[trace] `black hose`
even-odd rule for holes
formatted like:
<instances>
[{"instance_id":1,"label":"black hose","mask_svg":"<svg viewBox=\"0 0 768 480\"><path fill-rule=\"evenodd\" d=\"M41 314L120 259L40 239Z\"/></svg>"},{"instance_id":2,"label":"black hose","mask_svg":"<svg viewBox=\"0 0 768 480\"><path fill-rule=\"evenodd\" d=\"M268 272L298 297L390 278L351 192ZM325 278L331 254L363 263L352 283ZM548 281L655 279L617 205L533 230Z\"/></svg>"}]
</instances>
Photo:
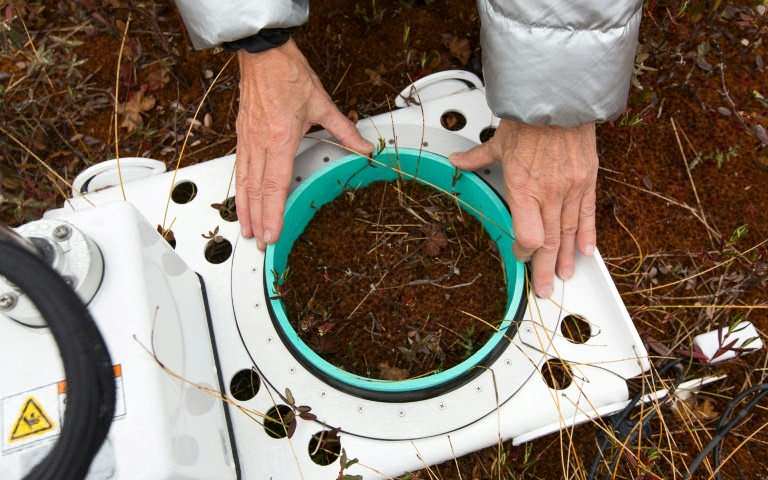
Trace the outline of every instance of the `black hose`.
<instances>
[{"instance_id":1,"label":"black hose","mask_svg":"<svg viewBox=\"0 0 768 480\"><path fill-rule=\"evenodd\" d=\"M67 383L67 407L61 432L56 443L44 459L25 476L23 480L81 480L86 477L92 461L100 449L110 429L115 410L115 387L112 362L106 345L85 305L60 276L27 248L5 236L0 235L0 274L22 291L32 302L46 321L59 350Z\"/></svg>"},{"instance_id":2,"label":"black hose","mask_svg":"<svg viewBox=\"0 0 768 480\"><path fill-rule=\"evenodd\" d=\"M715 433L711 439L689 465L685 480L691 479L707 457L711 457L714 471L714 480L722 479L720 471L722 444L729 432L744 421L747 416L758 404L763 398L768 397L768 383L755 385L740 393L728 403L717 425ZM638 404L642 397L641 393L634 396L622 411L611 417L613 430L616 438L624 445L631 444L640 431L647 427L650 420L655 417L655 409L644 416L641 425L629 420L630 413ZM598 432L598 453L593 462L588 476L588 480L598 479L598 471L602 463L607 463L604 453L611 444L611 437L602 432ZM677 368L678 374L674 382L674 389L682 380L682 371L679 367L681 360L672 360L659 369L659 375L663 375L672 368ZM611 460L608 476L615 469L620 456L615 454ZM744 407L736 411L737 407L751 397ZM674 396L671 390L667 398Z\"/></svg>"},{"instance_id":3,"label":"black hose","mask_svg":"<svg viewBox=\"0 0 768 480\"><path fill-rule=\"evenodd\" d=\"M715 432L712 438L691 463L689 466L689 472L685 478L689 480L699 468L707 456L711 455L715 474L714 477L717 480L721 479L720 468L722 443L729 432L743 421L745 417L749 414L764 397L768 396L768 384L763 384L755 385L739 394L728 403L719 421ZM734 411L736 407L749 397L753 397L749 402L734 415Z\"/></svg>"},{"instance_id":4,"label":"black hose","mask_svg":"<svg viewBox=\"0 0 768 480\"><path fill-rule=\"evenodd\" d=\"M624 409L610 418L614 437L608 435L600 430L597 434L598 446L598 455L594 458L587 480L593 480L597 478L599 468L602 463L606 463L605 452L611 443L612 438L620 439L620 444L625 445L631 444L639 433L646 428L657 412L654 408L642 418L642 424L638 426L636 422L629 421L629 417L634 408L640 403L644 395L641 391L631 399ZM664 375L673 369L678 370L672 386L669 390L667 398L673 398L674 390L682 382L683 376L682 368L680 368L681 360L675 359L664 364L658 371L659 376ZM609 479L621 456L613 455L610 466L606 474Z\"/></svg>"}]
</instances>

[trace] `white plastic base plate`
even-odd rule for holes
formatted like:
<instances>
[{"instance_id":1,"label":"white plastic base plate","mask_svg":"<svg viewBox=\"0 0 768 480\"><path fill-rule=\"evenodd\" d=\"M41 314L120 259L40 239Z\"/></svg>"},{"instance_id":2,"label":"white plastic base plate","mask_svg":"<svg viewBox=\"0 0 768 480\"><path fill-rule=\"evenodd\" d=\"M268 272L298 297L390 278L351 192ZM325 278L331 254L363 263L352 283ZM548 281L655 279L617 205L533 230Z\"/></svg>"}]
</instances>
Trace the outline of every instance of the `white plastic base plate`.
<instances>
[{"instance_id":1,"label":"white plastic base plate","mask_svg":"<svg viewBox=\"0 0 768 480\"><path fill-rule=\"evenodd\" d=\"M339 473L339 460L328 466L316 465L308 455L311 436L332 426L341 430L341 444L349 457L360 461L345 473L371 478L389 478L497 443L499 437L520 443L621 409L628 399L626 380L649 368L646 352L599 254L578 258L574 277L566 282L557 281L550 301L529 296L527 313L510 346L486 372L459 388L429 400L400 404L372 402L338 391L304 370L281 342L268 316L262 285L263 256L253 240L241 239L238 222L226 222L212 206L235 194L231 180L235 157L228 156L178 170L175 182L192 181L197 187L197 196L187 204L171 203L165 226L171 225L176 239L176 252L205 279L225 380L244 369L257 368L263 377L259 394L241 405L264 413L280 401L280 394L290 388L298 403L311 406L319 421L300 421L292 439L272 439L256 421L236 411L232 420L244 479L328 479ZM482 131L499 123L487 106L483 88L453 89L451 95L425 100L423 107L411 106L359 122L362 135L376 144L381 136L390 146L421 148L444 156L475 146ZM172 171L125 184L126 197L154 226L163 223L164 210L172 184ZM313 139L304 139L295 166L296 182L348 153L341 149ZM552 357L568 362L575 378L565 390L550 390L540 372L542 364ZM202 235L216 228L234 247L232 258L221 264L212 264L203 256L207 241ZM561 334L560 322L571 313L589 321L591 336L584 344L573 343ZM467 124L459 131L449 131L441 126L441 117L446 111L461 112ZM96 206L121 201L120 188L113 188L87 195ZM505 191L499 167L494 166L479 173L499 192ZM72 212L64 209L48 213L53 217L67 218ZM77 210L94 208L77 198L72 203ZM178 338L182 349L187 339ZM201 474L192 478L211 478Z\"/></svg>"}]
</instances>

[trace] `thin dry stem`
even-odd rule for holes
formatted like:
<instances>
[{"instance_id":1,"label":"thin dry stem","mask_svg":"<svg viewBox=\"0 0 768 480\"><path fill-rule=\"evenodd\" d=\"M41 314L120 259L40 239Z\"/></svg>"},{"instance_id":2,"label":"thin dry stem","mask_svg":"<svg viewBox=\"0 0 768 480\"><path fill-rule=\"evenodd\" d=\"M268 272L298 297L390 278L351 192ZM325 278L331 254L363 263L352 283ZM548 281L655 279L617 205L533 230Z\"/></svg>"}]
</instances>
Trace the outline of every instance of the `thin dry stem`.
<instances>
[{"instance_id":1,"label":"thin dry stem","mask_svg":"<svg viewBox=\"0 0 768 480\"><path fill-rule=\"evenodd\" d=\"M118 55L115 79L115 87L113 116L114 122L114 140L115 156L121 192L123 200L127 200L121 164L119 148L119 131L118 118L119 96L119 83L121 66L125 42L131 21L131 13L129 13L125 24Z\"/></svg>"},{"instance_id":2,"label":"thin dry stem","mask_svg":"<svg viewBox=\"0 0 768 480\"><path fill-rule=\"evenodd\" d=\"M175 185L178 171L180 167L181 161L185 152L188 141L195 123L205 101L220 77L232 61L234 57L232 54L218 72L211 83L206 90L197 107L186 133L175 165L167 198L165 206L161 227L164 231L170 205L173 189Z\"/></svg>"}]
</instances>

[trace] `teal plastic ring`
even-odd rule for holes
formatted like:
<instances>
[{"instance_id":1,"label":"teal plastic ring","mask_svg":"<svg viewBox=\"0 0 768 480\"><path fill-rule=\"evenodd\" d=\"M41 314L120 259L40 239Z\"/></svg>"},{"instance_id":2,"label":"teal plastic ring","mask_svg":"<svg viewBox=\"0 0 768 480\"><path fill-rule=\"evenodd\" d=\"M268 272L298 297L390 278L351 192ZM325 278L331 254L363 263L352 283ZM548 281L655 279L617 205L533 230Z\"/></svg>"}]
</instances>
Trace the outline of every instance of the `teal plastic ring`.
<instances>
[{"instance_id":1,"label":"teal plastic ring","mask_svg":"<svg viewBox=\"0 0 768 480\"><path fill-rule=\"evenodd\" d=\"M459 173L444 157L428 152L402 148L382 150L373 161L358 155L349 155L320 170L301 182L288 199L285 210L285 225L278 242L267 247L265 258L265 280L271 315L281 337L300 362L317 375L335 385L349 386L354 392L370 392L374 394L405 394L421 392L442 391L445 385L453 385L472 374L505 340L512 324L518 320L524 303L525 266L512 255L513 236L512 220L506 205L494 190L474 173ZM499 328L483 346L463 362L440 372L422 377L398 381L375 379L350 373L328 362L310 348L299 336L289 321L275 285L285 270L291 249L313 217L317 209L341 195L345 190L358 189L376 181L394 181L399 178L417 180L457 195L464 210L479 220L496 244L503 263L507 290L507 309Z\"/></svg>"}]
</instances>

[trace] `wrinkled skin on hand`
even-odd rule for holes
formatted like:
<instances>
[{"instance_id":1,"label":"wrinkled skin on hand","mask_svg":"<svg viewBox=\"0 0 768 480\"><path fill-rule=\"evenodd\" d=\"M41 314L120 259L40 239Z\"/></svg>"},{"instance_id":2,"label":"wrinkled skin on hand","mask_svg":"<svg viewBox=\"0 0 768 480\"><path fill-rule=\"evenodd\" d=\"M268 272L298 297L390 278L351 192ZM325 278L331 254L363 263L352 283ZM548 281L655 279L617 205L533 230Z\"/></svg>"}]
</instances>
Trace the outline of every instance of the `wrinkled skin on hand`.
<instances>
[{"instance_id":1,"label":"wrinkled skin on hand","mask_svg":"<svg viewBox=\"0 0 768 480\"><path fill-rule=\"evenodd\" d=\"M237 121L236 204L242 235L247 238L255 237L260 249L278 240L283 224L284 206L293 176L293 162L301 139L313 125L320 125L331 133L339 142L353 150L368 155L374 147L361 137L354 124L337 109L309 64L292 40L280 47L254 54L242 51L238 55L240 70L240 103Z\"/></svg>"},{"instance_id":2,"label":"wrinkled skin on hand","mask_svg":"<svg viewBox=\"0 0 768 480\"><path fill-rule=\"evenodd\" d=\"M591 123L572 128L527 125L503 119L491 140L466 152L453 154L450 161L460 169L475 170L498 161L502 165L506 189L506 199L512 213L516 240L513 247L516 257L522 261L531 260L534 291L538 296L547 298L552 294L554 274L565 280L573 275L576 249L585 255L592 255L596 244L595 211L598 159L596 145L595 125Z\"/></svg>"},{"instance_id":3,"label":"wrinkled skin on hand","mask_svg":"<svg viewBox=\"0 0 768 480\"><path fill-rule=\"evenodd\" d=\"M532 260L534 290L540 297L550 297L555 273L564 279L572 277L577 247L583 255L592 255L596 241L595 222L595 194L598 160L596 150L595 127L592 123L572 128L532 126L509 120L502 120L493 139L466 152L452 155L451 160L458 168L474 170L497 161L502 164L506 186L506 196L514 221L515 234L514 253L521 260ZM278 240L283 224L284 206L293 176L293 163L301 138L314 125L320 125L351 150L367 155L373 151L373 145L363 139L352 122L336 108L319 79L292 40L283 46L255 54L240 51L240 105L237 121L236 204L243 237L255 238L260 249Z\"/></svg>"}]
</instances>

